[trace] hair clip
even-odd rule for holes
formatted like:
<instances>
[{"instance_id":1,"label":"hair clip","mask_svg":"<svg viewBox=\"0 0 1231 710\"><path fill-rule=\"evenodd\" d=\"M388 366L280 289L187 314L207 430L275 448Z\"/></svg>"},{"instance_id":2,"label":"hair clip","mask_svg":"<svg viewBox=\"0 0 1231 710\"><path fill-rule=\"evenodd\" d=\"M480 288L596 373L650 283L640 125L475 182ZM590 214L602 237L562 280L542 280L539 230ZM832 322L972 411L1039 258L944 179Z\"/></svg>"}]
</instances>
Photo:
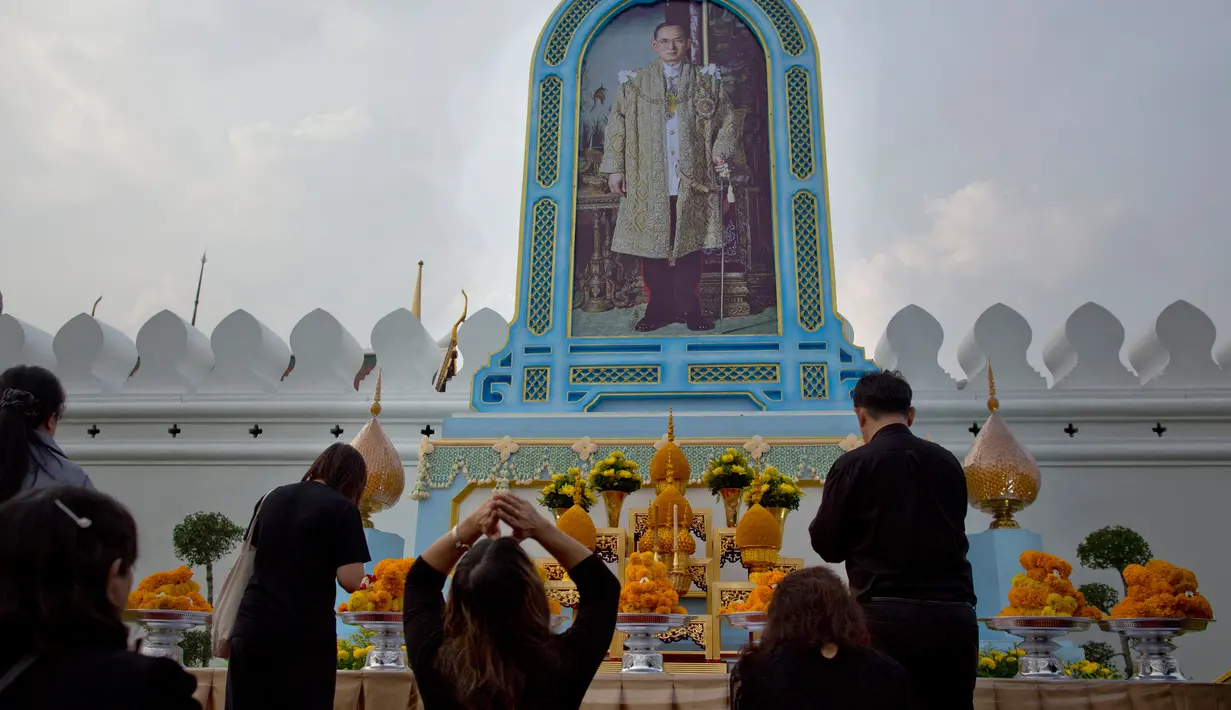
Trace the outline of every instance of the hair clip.
<instances>
[{"instance_id":1,"label":"hair clip","mask_svg":"<svg viewBox=\"0 0 1231 710\"><path fill-rule=\"evenodd\" d=\"M84 517L79 517L65 504L60 499L55 499L55 503L67 516L71 518L78 527L83 529L88 528L92 525L92 520Z\"/></svg>"},{"instance_id":2,"label":"hair clip","mask_svg":"<svg viewBox=\"0 0 1231 710\"><path fill-rule=\"evenodd\" d=\"M0 410L11 408L23 413L34 408L37 401L31 393L19 389L11 388L3 391L0 395Z\"/></svg>"}]
</instances>

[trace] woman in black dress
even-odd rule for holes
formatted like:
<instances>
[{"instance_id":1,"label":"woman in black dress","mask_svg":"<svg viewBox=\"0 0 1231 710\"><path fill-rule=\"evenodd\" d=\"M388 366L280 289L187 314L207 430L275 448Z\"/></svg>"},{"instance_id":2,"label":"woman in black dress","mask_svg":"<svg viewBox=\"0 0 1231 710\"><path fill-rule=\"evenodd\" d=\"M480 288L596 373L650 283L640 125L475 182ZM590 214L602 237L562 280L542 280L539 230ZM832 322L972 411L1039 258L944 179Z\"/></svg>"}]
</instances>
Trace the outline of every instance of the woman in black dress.
<instances>
[{"instance_id":1,"label":"woman in black dress","mask_svg":"<svg viewBox=\"0 0 1231 710\"><path fill-rule=\"evenodd\" d=\"M121 618L133 580L133 565L137 556L137 529L131 514L111 497L81 487L47 487L19 495L0 506L0 640L0 707L28 710L58 710L66 708L94 708L112 710L200 710L193 696L197 681L173 660L145 657L128 649L128 631Z\"/></svg>"},{"instance_id":2,"label":"woman in black dress","mask_svg":"<svg viewBox=\"0 0 1231 710\"><path fill-rule=\"evenodd\" d=\"M336 678L336 630L334 608L337 584L349 593L359 588L364 575L363 565L370 560L358 504L366 484L366 465L358 450L338 442L322 452L300 483L277 488L258 502L249 533L256 550L253 571L235 618L227 677L227 710L251 710L282 707L299 710L332 709Z\"/></svg>"},{"instance_id":3,"label":"woman in black dress","mask_svg":"<svg viewBox=\"0 0 1231 710\"><path fill-rule=\"evenodd\" d=\"M808 708L812 710L908 710L911 706L909 679L901 665L873 649L861 608L850 595L843 581L828 568L812 567L791 573L777 586L768 610L769 623L758 645L746 649L731 676L732 710L783 710L787 708Z\"/></svg>"},{"instance_id":4,"label":"woman in black dress","mask_svg":"<svg viewBox=\"0 0 1231 710\"><path fill-rule=\"evenodd\" d=\"M426 710L577 710L612 640L620 592L619 582L598 557L560 531L526 500L507 493L498 493L428 548L409 571L405 586L404 627L409 659ZM545 590L533 563L519 545L525 539L534 539L567 570L579 593L580 601L571 627L561 635L552 634ZM454 571L447 605L441 595L449 572ZM500 537L500 521L512 528L513 537Z\"/></svg>"}]
</instances>

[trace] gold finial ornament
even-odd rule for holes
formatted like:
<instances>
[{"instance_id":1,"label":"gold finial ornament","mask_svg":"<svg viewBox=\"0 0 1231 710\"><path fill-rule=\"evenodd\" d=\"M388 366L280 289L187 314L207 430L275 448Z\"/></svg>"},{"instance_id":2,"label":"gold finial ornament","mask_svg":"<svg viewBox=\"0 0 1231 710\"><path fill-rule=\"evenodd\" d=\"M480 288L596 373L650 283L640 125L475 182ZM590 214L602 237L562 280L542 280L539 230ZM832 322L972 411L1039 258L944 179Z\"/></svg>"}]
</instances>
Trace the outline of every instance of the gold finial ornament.
<instances>
[{"instance_id":1,"label":"gold finial ornament","mask_svg":"<svg viewBox=\"0 0 1231 710\"><path fill-rule=\"evenodd\" d=\"M994 413L998 411L1000 405L996 393L994 376L992 366L992 362L990 357L988 357L987 366L989 389L989 394L987 406L990 413Z\"/></svg>"},{"instance_id":2,"label":"gold finial ornament","mask_svg":"<svg viewBox=\"0 0 1231 710\"><path fill-rule=\"evenodd\" d=\"M666 434L667 440L652 458L650 465L650 479L655 485L655 493L662 493L666 485L673 485L678 488L680 493L684 495L687 484L691 477L690 464L679 446L675 441L674 434L673 409L669 409L669 415Z\"/></svg>"},{"instance_id":3,"label":"gold finial ornament","mask_svg":"<svg viewBox=\"0 0 1231 710\"><path fill-rule=\"evenodd\" d=\"M418 272L410 311L417 319L421 320L421 310L422 280L424 263L421 259L418 263Z\"/></svg>"},{"instance_id":4,"label":"gold finial ornament","mask_svg":"<svg viewBox=\"0 0 1231 710\"><path fill-rule=\"evenodd\" d=\"M451 332L450 341L446 350L442 367L438 372L433 384L437 392L445 392L447 383L456 373L458 333L461 324L466 320L468 312L468 296L463 288L462 293L464 300L463 312L452 328Z\"/></svg>"},{"instance_id":5,"label":"gold finial ornament","mask_svg":"<svg viewBox=\"0 0 1231 710\"><path fill-rule=\"evenodd\" d=\"M1015 437L998 412L999 407L989 358L988 364L989 388L988 406L990 415L979 431L964 462L970 506L994 517L988 529L1016 529L1020 526L1013 516L1033 503L1037 498L1041 485L1041 472L1033 456Z\"/></svg>"},{"instance_id":6,"label":"gold finial ornament","mask_svg":"<svg viewBox=\"0 0 1231 710\"><path fill-rule=\"evenodd\" d=\"M382 370L378 369L376 389L370 411L372 417L350 444L361 453L367 468L367 482L359 505L364 527L369 528L374 527L371 518L373 514L392 508L401 497L405 486L405 470L395 447L384 431L377 418L381 411L380 398Z\"/></svg>"},{"instance_id":7,"label":"gold finial ornament","mask_svg":"<svg viewBox=\"0 0 1231 710\"><path fill-rule=\"evenodd\" d=\"M380 402L382 382L383 368L378 368L378 372L375 387L373 401L369 411L372 417L380 416L382 409Z\"/></svg>"}]
</instances>

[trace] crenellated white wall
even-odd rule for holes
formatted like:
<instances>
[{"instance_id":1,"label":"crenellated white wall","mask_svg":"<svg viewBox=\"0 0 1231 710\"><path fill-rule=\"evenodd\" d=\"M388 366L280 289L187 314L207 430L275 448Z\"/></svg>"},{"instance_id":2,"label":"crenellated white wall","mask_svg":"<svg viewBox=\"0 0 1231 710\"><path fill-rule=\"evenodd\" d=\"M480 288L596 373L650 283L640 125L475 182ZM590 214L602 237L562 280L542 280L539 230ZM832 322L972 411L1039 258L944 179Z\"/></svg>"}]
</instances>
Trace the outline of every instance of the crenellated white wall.
<instances>
[{"instance_id":1,"label":"crenellated white wall","mask_svg":"<svg viewBox=\"0 0 1231 710\"><path fill-rule=\"evenodd\" d=\"M1146 536L1158 556L1193 569L1217 613L1231 607L1231 572L1222 549L1231 532L1225 501L1231 499L1231 339L1219 344L1215 325L1204 313L1182 300L1166 308L1146 331L1127 342L1124 326L1107 310L1092 302L1076 310L1042 348L1046 377L1025 357L1035 334L1022 316L1001 303L986 310L959 342L960 381L937 363L945 332L941 322L919 306L907 306L892 318L874 350L878 365L901 371L915 388L919 430L963 457L973 437L970 429L986 419L986 362L992 360L1002 415L1044 469L1039 501L1019 516L1023 525L1043 535L1046 548L1075 562L1075 546L1088 532L1108 524L1126 524ZM114 495L134 510L142 533L139 576L176 564L169 540L171 528L190 512L216 509L243 524L258 497L276 485L299 479L309 462L330 443L350 440L365 422L374 379L366 376L360 341L325 310L312 311L284 339L242 309L225 318L208 337L168 310L157 314L141 328L135 342L114 327L81 313L53 335L8 314L0 314L0 369L24 362L56 370L69 392L69 406L57 438L70 456L87 468L99 488ZM458 333L463 368L447 393L436 393L429 384L443 356L440 344L409 311L398 309L379 321L368 338L383 373L382 424L400 450L410 482L416 477L418 442L426 425L436 433L449 415L468 411L470 374L506 341L507 322L487 308L471 316ZM1231 627L1215 624L1211 631L1182 639L1180 658L1194 676L1207 680L1231 667ZM784 554L819 563L808 547L806 528L820 500L814 488L790 520ZM404 536L413 551L416 502L405 500L375 518L378 527ZM1115 581L1114 575L1076 570L1075 581ZM969 532L984 530L989 517L971 511ZM693 504L719 508L701 489L689 493ZM296 366L284 377L293 352Z\"/></svg>"}]
</instances>

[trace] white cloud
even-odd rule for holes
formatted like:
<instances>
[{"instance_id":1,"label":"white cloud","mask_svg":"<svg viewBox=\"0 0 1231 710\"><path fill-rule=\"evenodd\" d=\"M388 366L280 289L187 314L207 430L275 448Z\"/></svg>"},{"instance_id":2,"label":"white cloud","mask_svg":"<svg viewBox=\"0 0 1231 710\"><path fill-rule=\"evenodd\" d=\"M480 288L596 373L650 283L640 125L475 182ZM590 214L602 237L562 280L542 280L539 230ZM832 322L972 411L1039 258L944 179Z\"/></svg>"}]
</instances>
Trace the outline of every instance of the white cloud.
<instances>
[{"instance_id":1,"label":"white cloud","mask_svg":"<svg viewBox=\"0 0 1231 710\"><path fill-rule=\"evenodd\" d=\"M839 263L837 281L842 311L858 329L860 344L874 347L890 317L912 302L931 310L946 328L946 364L952 365L952 350L965 334L957 328L968 327L982 310L1001 300L1025 312L1049 289L1068 289L1081 278L1081 272L1107 248L1107 238L1124 213L1115 201L1096 203L1065 203L1045 200L1035 192L1013 191L986 180L965 185L946 197L925 199L919 209L927 220L923 228L889 238L887 245ZM1050 335L1036 332L1035 345ZM1052 313L1045 317L1066 317L1067 313Z\"/></svg>"},{"instance_id":2,"label":"white cloud","mask_svg":"<svg viewBox=\"0 0 1231 710\"><path fill-rule=\"evenodd\" d=\"M305 117L294 131L293 135L298 138L326 141L340 141L356 137L370 128L371 121L361 107L355 106L342 111L333 113L318 114Z\"/></svg>"}]
</instances>

